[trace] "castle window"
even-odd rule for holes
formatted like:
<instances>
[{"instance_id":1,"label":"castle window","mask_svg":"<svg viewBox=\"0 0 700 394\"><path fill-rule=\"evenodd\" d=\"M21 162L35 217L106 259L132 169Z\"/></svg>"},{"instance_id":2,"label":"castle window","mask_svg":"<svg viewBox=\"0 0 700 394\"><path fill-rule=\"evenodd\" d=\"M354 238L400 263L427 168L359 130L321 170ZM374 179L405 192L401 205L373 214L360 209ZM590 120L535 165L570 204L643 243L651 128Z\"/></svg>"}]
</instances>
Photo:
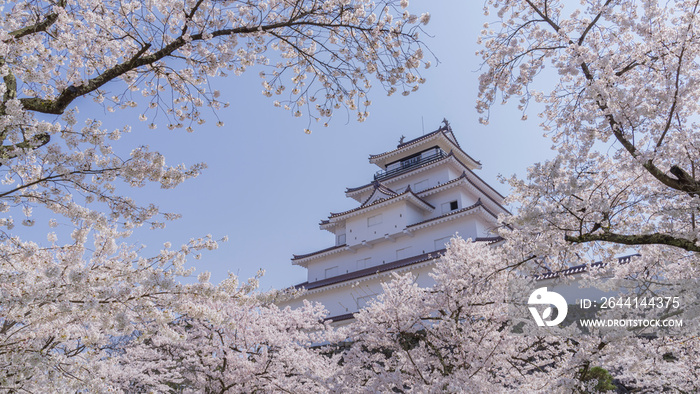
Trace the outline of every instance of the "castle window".
<instances>
[{"instance_id":1,"label":"castle window","mask_svg":"<svg viewBox=\"0 0 700 394\"><path fill-rule=\"evenodd\" d=\"M368 223L368 227L374 226L382 223L382 214L377 214L379 215L372 216L367 219Z\"/></svg>"},{"instance_id":2,"label":"castle window","mask_svg":"<svg viewBox=\"0 0 700 394\"><path fill-rule=\"evenodd\" d=\"M336 276L337 276L339 271L338 266L334 266L325 270L325 278L330 278Z\"/></svg>"},{"instance_id":3,"label":"castle window","mask_svg":"<svg viewBox=\"0 0 700 394\"><path fill-rule=\"evenodd\" d=\"M370 267L372 266L371 261L371 257L370 257L358 260L357 261L357 269L359 270Z\"/></svg>"},{"instance_id":4,"label":"castle window","mask_svg":"<svg viewBox=\"0 0 700 394\"><path fill-rule=\"evenodd\" d=\"M447 213L458 209L458 201L454 200L456 201L446 202L448 203L443 203L441 207L442 207L442 211L443 213Z\"/></svg>"},{"instance_id":5,"label":"castle window","mask_svg":"<svg viewBox=\"0 0 700 394\"><path fill-rule=\"evenodd\" d=\"M336 245L342 245L346 243L346 234L338 234L336 237Z\"/></svg>"}]
</instances>

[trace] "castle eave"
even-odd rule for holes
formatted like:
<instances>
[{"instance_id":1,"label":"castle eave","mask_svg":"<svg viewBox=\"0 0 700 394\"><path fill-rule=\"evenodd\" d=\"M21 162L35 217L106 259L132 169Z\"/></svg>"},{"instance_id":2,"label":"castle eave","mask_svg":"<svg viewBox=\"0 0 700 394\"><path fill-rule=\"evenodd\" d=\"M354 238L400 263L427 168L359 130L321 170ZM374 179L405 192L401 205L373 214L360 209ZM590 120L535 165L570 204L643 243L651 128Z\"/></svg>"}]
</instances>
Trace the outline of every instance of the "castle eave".
<instances>
[{"instance_id":1,"label":"castle eave","mask_svg":"<svg viewBox=\"0 0 700 394\"><path fill-rule=\"evenodd\" d=\"M428 212L434 210L435 207L422 199L415 193L408 188L402 194L394 196L394 197L379 199L371 203L346 211L338 213L331 213L329 217L328 224L337 221L361 214L371 210L377 209L396 202L402 201L406 201L410 202L420 209Z\"/></svg>"},{"instance_id":2,"label":"castle eave","mask_svg":"<svg viewBox=\"0 0 700 394\"><path fill-rule=\"evenodd\" d=\"M415 168L408 172L399 173L391 177L382 180L383 184L391 183L433 168L445 163L452 163L457 168L463 171L467 170L471 173L468 167L457 158L454 155L452 151L450 153L437 160L432 161L422 166ZM356 198L359 195L366 192L373 187L373 182L357 187L346 189L346 197ZM422 191L418 193L419 195Z\"/></svg>"},{"instance_id":3,"label":"castle eave","mask_svg":"<svg viewBox=\"0 0 700 394\"><path fill-rule=\"evenodd\" d=\"M341 244L343 245L338 245L327 248L313 252L305 254L297 255L293 255L292 260L293 264L299 265L303 265L302 262L308 261L309 258L314 257L319 257L328 255L339 252L347 248L347 244Z\"/></svg>"},{"instance_id":4,"label":"castle eave","mask_svg":"<svg viewBox=\"0 0 700 394\"><path fill-rule=\"evenodd\" d=\"M315 292L322 291L341 286L351 285L361 281L369 280L378 275L398 271L411 269L422 264L432 264L446 252L445 248L439 250L410 257L381 265L367 268L312 282L303 282L293 287L296 289L304 289L311 292ZM487 242L490 244L502 241L502 237L485 237L483 238L476 238L473 242Z\"/></svg>"},{"instance_id":5,"label":"castle eave","mask_svg":"<svg viewBox=\"0 0 700 394\"><path fill-rule=\"evenodd\" d=\"M377 274L428 261L433 260L444 254L445 249L414 256L378 266L367 268L360 270L313 282L306 282L296 285L295 288L299 289L303 288L307 290L311 290L316 289L371 276Z\"/></svg>"},{"instance_id":6,"label":"castle eave","mask_svg":"<svg viewBox=\"0 0 700 394\"><path fill-rule=\"evenodd\" d=\"M406 227L406 230L411 231L431 226L450 220L456 219L456 218L472 214L483 212L490 214L494 218L498 218L495 214L482 205L480 198L475 204L458 210L447 213L437 217L428 219L417 223L412 224Z\"/></svg>"},{"instance_id":7,"label":"castle eave","mask_svg":"<svg viewBox=\"0 0 700 394\"><path fill-rule=\"evenodd\" d=\"M592 268L604 268L609 264L600 261L589 264L586 264L575 266L562 270L554 272L548 272L534 277L536 281L559 278L560 277L573 275L585 272ZM626 264L630 262L632 258L642 256L639 254L634 254L630 255L624 256L617 258L618 264Z\"/></svg>"},{"instance_id":8,"label":"castle eave","mask_svg":"<svg viewBox=\"0 0 700 394\"><path fill-rule=\"evenodd\" d=\"M469 166L470 169L481 169L481 163L474 159L461 149L461 147L451 138L447 135L452 133L448 128L442 127L442 128L418 138L398 145L397 149L379 154L370 155L369 159L370 163L383 167L394 160L411 153L418 152L422 149L431 145L436 145L443 149L445 152L454 151L458 158Z\"/></svg>"}]
</instances>

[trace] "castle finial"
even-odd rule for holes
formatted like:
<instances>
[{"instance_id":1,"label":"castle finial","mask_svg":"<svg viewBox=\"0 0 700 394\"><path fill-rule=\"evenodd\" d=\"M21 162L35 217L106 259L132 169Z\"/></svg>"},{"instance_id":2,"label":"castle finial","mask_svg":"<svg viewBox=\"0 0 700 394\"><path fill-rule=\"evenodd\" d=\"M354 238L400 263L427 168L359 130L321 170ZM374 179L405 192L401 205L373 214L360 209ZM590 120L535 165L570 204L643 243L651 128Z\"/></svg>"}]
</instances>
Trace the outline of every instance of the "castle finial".
<instances>
[{"instance_id":1,"label":"castle finial","mask_svg":"<svg viewBox=\"0 0 700 394\"><path fill-rule=\"evenodd\" d=\"M449 123L446 118L443 118L442 123L443 123L443 127L442 128L446 129L451 131L451 128Z\"/></svg>"},{"instance_id":2,"label":"castle finial","mask_svg":"<svg viewBox=\"0 0 700 394\"><path fill-rule=\"evenodd\" d=\"M403 134L400 138L399 143L399 145L403 144L406 137Z\"/></svg>"}]
</instances>

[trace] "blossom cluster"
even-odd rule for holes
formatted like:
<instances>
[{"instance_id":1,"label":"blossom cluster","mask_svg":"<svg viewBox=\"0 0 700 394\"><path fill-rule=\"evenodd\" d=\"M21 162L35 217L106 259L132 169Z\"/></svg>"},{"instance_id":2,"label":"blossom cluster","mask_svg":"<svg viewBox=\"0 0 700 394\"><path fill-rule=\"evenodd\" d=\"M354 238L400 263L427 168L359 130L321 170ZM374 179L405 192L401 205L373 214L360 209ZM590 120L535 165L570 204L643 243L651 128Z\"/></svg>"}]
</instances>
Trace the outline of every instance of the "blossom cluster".
<instances>
[{"instance_id":1,"label":"blossom cluster","mask_svg":"<svg viewBox=\"0 0 700 394\"><path fill-rule=\"evenodd\" d=\"M683 261L695 271L700 234L697 221L699 186L697 169L700 158L700 135L695 117L700 113L698 79L700 71L697 60L700 52L696 3L683 1L639 3L634 1L606 2L592 1L581 8L559 1L532 2L494 1L487 4L486 12L496 11L499 22L484 27L480 38L484 63L477 106L487 123L489 108L495 103L516 99L525 119L530 107L538 108L542 127L550 138L557 153L555 159L534 165L528 172L528 179L509 179L513 190L510 201L523 208L507 221L513 230L508 236L519 238L532 254L550 257L549 261L573 264L596 257L607 259L630 247L645 245L645 253L657 255L654 248L666 253L666 261Z\"/></svg>"},{"instance_id":2,"label":"blossom cluster","mask_svg":"<svg viewBox=\"0 0 700 394\"><path fill-rule=\"evenodd\" d=\"M188 262L218 245L211 236L197 238L177 249L168 244L155 256L147 257L142 247L132 245L128 238L138 226L160 227L179 215L161 212L155 204L138 203L128 190L152 184L168 190L201 173L206 164L170 164L161 153L148 146L125 147L120 138L134 129L157 128L156 118L165 120L164 127L192 131L206 121L207 113L226 108L214 79L253 70L263 78L263 95L276 97L275 105L289 109L295 115L326 122L342 107L364 121L368 114L370 88L377 83L388 92L412 93L424 80L418 69L427 65L419 35L430 16L410 14L407 1L333 0L316 1L162 0L33 0L5 3L0 22L0 288L0 391L44 391L47 386L65 392L137 391L219 384L224 391L244 380L242 375L220 378L215 374L232 364L257 376L261 391L307 387L291 368L293 354L313 353L308 346L319 323L319 306L309 306L306 311L284 312L275 309L267 296L251 294L256 282L239 284L235 276L213 286L207 273L198 274L197 283L185 284L194 273ZM94 105L101 106L105 112L136 111L143 126L106 127ZM23 239L21 226L49 226L52 231L38 239ZM230 358L202 363L203 354L220 354L206 343L229 348ZM193 374L195 364L209 369L210 374ZM272 376L289 376L288 383L268 379ZM308 367L323 375L324 367L311 363ZM257 390L248 383L237 387L242 391ZM268 361L280 367L274 371L267 369ZM174 364L185 365L191 369L174 369ZM248 318L244 326L234 324ZM179 354L166 359L162 354Z\"/></svg>"}]
</instances>

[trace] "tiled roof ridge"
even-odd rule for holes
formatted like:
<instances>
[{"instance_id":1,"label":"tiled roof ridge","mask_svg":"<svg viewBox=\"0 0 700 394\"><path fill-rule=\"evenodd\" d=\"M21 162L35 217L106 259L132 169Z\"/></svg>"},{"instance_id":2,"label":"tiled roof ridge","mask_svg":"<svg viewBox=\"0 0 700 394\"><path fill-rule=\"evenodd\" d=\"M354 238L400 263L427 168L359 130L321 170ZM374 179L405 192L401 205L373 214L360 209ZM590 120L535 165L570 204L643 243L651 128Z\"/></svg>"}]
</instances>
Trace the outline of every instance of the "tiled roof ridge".
<instances>
[{"instance_id":1,"label":"tiled roof ridge","mask_svg":"<svg viewBox=\"0 0 700 394\"><path fill-rule=\"evenodd\" d=\"M600 268L604 267L609 264L600 261L589 264L583 264L572 267L554 272L550 272L533 277L536 280L542 280L555 278L557 277L571 275L584 272L588 270L588 268ZM632 257L637 257L642 256L636 252L635 254L618 257L617 259L619 264L625 264L629 262Z\"/></svg>"},{"instance_id":2,"label":"tiled roof ridge","mask_svg":"<svg viewBox=\"0 0 700 394\"><path fill-rule=\"evenodd\" d=\"M373 183L369 183L358 187L350 188L346 188L345 194L346 193L350 193L359 190L363 189L371 185Z\"/></svg>"},{"instance_id":3,"label":"tiled roof ridge","mask_svg":"<svg viewBox=\"0 0 700 394\"><path fill-rule=\"evenodd\" d=\"M378 191L392 197L398 196L399 194L394 191L381 183L380 181L375 180L370 184L374 186L374 190L370 196L362 203L360 207L364 207L372 198L377 192Z\"/></svg>"},{"instance_id":4,"label":"tiled roof ridge","mask_svg":"<svg viewBox=\"0 0 700 394\"><path fill-rule=\"evenodd\" d=\"M413 171L414 170L420 169L425 167L448 159L452 157L463 166L468 169L453 153L452 150L450 152L442 157L436 158L419 166L416 167L405 173L396 174L385 179L383 181L394 178L401 175L404 175ZM358 187L350 188L346 188L345 194L354 192L368 187L372 185L374 181Z\"/></svg>"},{"instance_id":5,"label":"tiled roof ridge","mask_svg":"<svg viewBox=\"0 0 700 394\"><path fill-rule=\"evenodd\" d=\"M432 132L409 141L403 143L398 145L396 149L378 154L370 154L369 156L370 160L374 158L390 154L402 149L407 146L412 145L425 139L430 138L440 133L444 133L448 131L453 134L453 139L450 139L446 134L445 136L448 140L454 144L457 148L461 152L475 163L481 166L481 162L473 158L463 150L461 148L450 128L444 126Z\"/></svg>"},{"instance_id":6,"label":"tiled roof ridge","mask_svg":"<svg viewBox=\"0 0 700 394\"><path fill-rule=\"evenodd\" d=\"M446 130L443 125L441 127L434 131L424 135L415 138L397 145L397 149L399 149L405 146L409 145L436 134L438 133Z\"/></svg>"},{"instance_id":7,"label":"tiled roof ridge","mask_svg":"<svg viewBox=\"0 0 700 394\"><path fill-rule=\"evenodd\" d=\"M379 181L376 181L378 185L378 187L377 188L383 192L390 194L398 195L398 193L397 193L390 188L385 185Z\"/></svg>"},{"instance_id":8,"label":"tiled roof ridge","mask_svg":"<svg viewBox=\"0 0 700 394\"><path fill-rule=\"evenodd\" d=\"M293 256L292 260L297 260L306 258L315 255L327 252L336 249L342 248L346 246L346 244L341 244L343 245L337 245L333 246L320 250L305 254L301 254L299 255L293 254Z\"/></svg>"},{"instance_id":9,"label":"tiled roof ridge","mask_svg":"<svg viewBox=\"0 0 700 394\"><path fill-rule=\"evenodd\" d=\"M333 322L337 322L352 319L354 318L354 313L345 313L347 314L343 314L334 316L330 316L323 319L324 322L328 321Z\"/></svg>"},{"instance_id":10,"label":"tiled roof ridge","mask_svg":"<svg viewBox=\"0 0 700 394\"><path fill-rule=\"evenodd\" d=\"M466 180L484 195L488 197L491 201L504 211L510 215L510 211L507 209L500 203L493 198L472 181L466 174L466 169L464 172ZM500 198L505 198L486 182L485 182L470 170L470 175L474 176L491 190L495 192Z\"/></svg>"},{"instance_id":11,"label":"tiled roof ridge","mask_svg":"<svg viewBox=\"0 0 700 394\"><path fill-rule=\"evenodd\" d=\"M407 228L420 225L436 220L453 215L465 212L476 208L480 206L485 209L486 209L483 205L481 198L478 198L477 202L471 205L458 210L452 211L433 218L431 218L412 224L407 226ZM489 213L494 214L489 211Z\"/></svg>"},{"instance_id":12,"label":"tiled roof ridge","mask_svg":"<svg viewBox=\"0 0 700 394\"><path fill-rule=\"evenodd\" d=\"M366 208L384 202L403 196L409 193L420 201L433 209L436 208L432 204L428 203L411 190L409 185L403 193L387 198L383 199L379 199L367 205L362 205L359 207L342 212L336 213L331 213L329 217L330 218L341 216L346 214Z\"/></svg>"},{"instance_id":13,"label":"tiled roof ridge","mask_svg":"<svg viewBox=\"0 0 700 394\"><path fill-rule=\"evenodd\" d=\"M421 263L433 259L439 258L446 252L446 248L410 257L392 262L347 273L309 283L308 281L295 285L296 289L304 288L310 290L331 285L380 273L407 266ZM494 243L504 239L500 237L477 237L473 242L485 242Z\"/></svg>"},{"instance_id":14,"label":"tiled roof ridge","mask_svg":"<svg viewBox=\"0 0 700 394\"><path fill-rule=\"evenodd\" d=\"M397 148L399 148L417 141L428 136L436 133L441 131L446 132L450 132L453 136L453 141L458 147L459 145L454 136L454 134L450 125L446 118L443 118L442 125L436 130L427 134L399 144L398 143Z\"/></svg>"},{"instance_id":15,"label":"tiled roof ridge","mask_svg":"<svg viewBox=\"0 0 700 394\"><path fill-rule=\"evenodd\" d=\"M500 236L493 236L491 237L478 237L474 238L474 242L486 242L490 244L499 242L504 240L506 239Z\"/></svg>"},{"instance_id":16,"label":"tiled roof ridge","mask_svg":"<svg viewBox=\"0 0 700 394\"><path fill-rule=\"evenodd\" d=\"M463 173L458 177L454 179L449 181L430 188L424 189L417 193L419 194L423 194L429 191L434 191L432 190L438 189L447 185L453 184L463 179L467 179L466 172L467 171L463 171Z\"/></svg>"},{"instance_id":17,"label":"tiled roof ridge","mask_svg":"<svg viewBox=\"0 0 700 394\"><path fill-rule=\"evenodd\" d=\"M477 178L479 181L485 185L500 197L503 199L505 199L506 198L502 195L490 185L486 182L484 180L471 170L469 170L462 162L462 165L466 167L470 174ZM466 173L466 169L464 172Z\"/></svg>"},{"instance_id":18,"label":"tiled roof ridge","mask_svg":"<svg viewBox=\"0 0 700 394\"><path fill-rule=\"evenodd\" d=\"M410 257L381 265L367 268L312 282L313 283L306 282L293 286L298 289L303 288L310 290L359 278L411 265L416 264L440 257L447 250L443 248L443 249Z\"/></svg>"}]
</instances>

